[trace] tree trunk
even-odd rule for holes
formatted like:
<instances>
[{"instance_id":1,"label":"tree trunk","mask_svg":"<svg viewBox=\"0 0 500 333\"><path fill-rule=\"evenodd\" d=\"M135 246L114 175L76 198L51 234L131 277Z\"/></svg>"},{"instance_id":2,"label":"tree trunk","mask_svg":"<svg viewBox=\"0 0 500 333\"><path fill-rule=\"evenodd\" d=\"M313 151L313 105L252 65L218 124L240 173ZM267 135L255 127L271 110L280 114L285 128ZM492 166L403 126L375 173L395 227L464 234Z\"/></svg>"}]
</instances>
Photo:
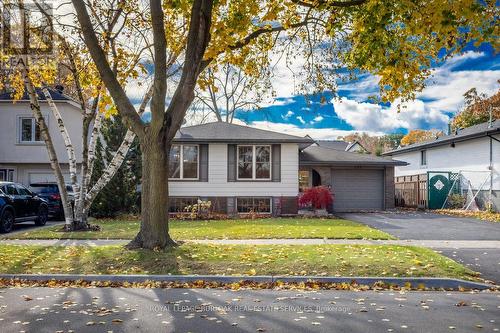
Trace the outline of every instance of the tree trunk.
<instances>
[{"instance_id":1,"label":"tree trunk","mask_svg":"<svg viewBox=\"0 0 500 333\"><path fill-rule=\"evenodd\" d=\"M143 173L142 178L141 217L142 221L140 231L132 241L126 246L129 248L138 248L155 249L178 245L170 238L168 224L169 216L168 177L168 162L170 147L162 138L165 136L161 135L155 138L148 138L141 140L142 162Z\"/></svg>"}]
</instances>

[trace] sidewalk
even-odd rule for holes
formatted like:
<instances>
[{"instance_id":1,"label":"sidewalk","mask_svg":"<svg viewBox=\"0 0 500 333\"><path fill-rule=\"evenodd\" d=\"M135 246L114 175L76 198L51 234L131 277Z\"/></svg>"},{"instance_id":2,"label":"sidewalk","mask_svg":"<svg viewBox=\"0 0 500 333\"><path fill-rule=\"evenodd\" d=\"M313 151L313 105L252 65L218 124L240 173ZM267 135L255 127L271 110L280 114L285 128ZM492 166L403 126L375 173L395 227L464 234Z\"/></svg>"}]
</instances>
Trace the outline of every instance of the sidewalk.
<instances>
[{"instance_id":1,"label":"sidewalk","mask_svg":"<svg viewBox=\"0 0 500 333\"><path fill-rule=\"evenodd\" d=\"M186 240L186 242L201 244L232 245L328 245L391 245L414 246L443 249L500 249L500 241L462 240L363 240L341 239L247 239L245 240L224 239L220 240ZM37 240L21 240L1 239L0 244L21 245L63 246L91 246L122 245L127 244L130 240L49 240L45 239Z\"/></svg>"}]
</instances>

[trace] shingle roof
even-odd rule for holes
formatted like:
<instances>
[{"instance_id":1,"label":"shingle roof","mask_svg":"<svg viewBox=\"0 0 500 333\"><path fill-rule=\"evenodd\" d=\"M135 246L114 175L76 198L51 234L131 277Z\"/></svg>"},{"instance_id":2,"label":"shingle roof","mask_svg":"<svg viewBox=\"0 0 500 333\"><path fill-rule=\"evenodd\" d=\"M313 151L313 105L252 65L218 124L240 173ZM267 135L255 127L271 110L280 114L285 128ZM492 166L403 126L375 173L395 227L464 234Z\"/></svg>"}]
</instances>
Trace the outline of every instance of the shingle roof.
<instances>
[{"instance_id":1,"label":"shingle roof","mask_svg":"<svg viewBox=\"0 0 500 333\"><path fill-rule=\"evenodd\" d=\"M224 142L247 143L300 143L311 144L315 142L307 137L301 137L270 131L239 125L222 122L215 122L205 124L186 127L181 128L177 133L174 139L175 142Z\"/></svg>"},{"instance_id":2,"label":"shingle roof","mask_svg":"<svg viewBox=\"0 0 500 333\"><path fill-rule=\"evenodd\" d=\"M345 151L349 145L349 143L345 141L339 140L316 140L317 144L321 147L338 150L343 151Z\"/></svg>"},{"instance_id":3,"label":"shingle roof","mask_svg":"<svg viewBox=\"0 0 500 333\"><path fill-rule=\"evenodd\" d=\"M57 90L52 88L48 88L49 91L53 100L58 101L69 101L72 99L71 98L58 91ZM12 101L13 99L13 92L7 92L5 93L1 93L0 96L0 101ZM45 100L45 96L42 90L43 89L37 88L36 90L38 97L39 100ZM21 99L19 100L24 100L28 101L29 100L28 93L25 91Z\"/></svg>"},{"instance_id":4,"label":"shingle roof","mask_svg":"<svg viewBox=\"0 0 500 333\"><path fill-rule=\"evenodd\" d=\"M500 119L499 119L492 122L492 126L490 127L488 122L483 123L465 128L458 131L449 135L442 136L432 141L423 142L414 144L396 149L391 151L386 152L382 155L395 155L406 152L418 150L431 147L445 145L450 143L463 141L475 138L482 137L493 134L500 134Z\"/></svg>"},{"instance_id":5,"label":"shingle roof","mask_svg":"<svg viewBox=\"0 0 500 333\"><path fill-rule=\"evenodd\" d=\"M301 151L299 159L301 165L319 165L323 164L334 165L371 165L375 166L396 165L407 165L406 162L399 161L388 158L378 157L373 155L353 152L349 152L315 146L311 146Z\"/></svg>"}]
</instances>

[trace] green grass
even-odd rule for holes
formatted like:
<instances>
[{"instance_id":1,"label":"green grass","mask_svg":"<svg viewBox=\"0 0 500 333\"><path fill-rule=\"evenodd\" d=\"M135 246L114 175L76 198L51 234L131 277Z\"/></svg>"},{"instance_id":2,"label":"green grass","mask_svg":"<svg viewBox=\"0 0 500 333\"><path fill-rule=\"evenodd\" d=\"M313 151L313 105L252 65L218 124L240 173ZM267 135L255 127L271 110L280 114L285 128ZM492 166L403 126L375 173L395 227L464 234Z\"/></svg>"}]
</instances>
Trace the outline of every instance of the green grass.
<instances>
[{"instance_id":1,"label":"green grass","mask_svg":"<svg viewBox=\"0 0 500 333\"><path fill-rule=\"evenodd\" d=\"M171 236L176 240L199 239L255 239L278 238L319 238L342 239L395 239L391 235L369 227L365 225L342 219L294 218L269 218L265 219L212 220L208 221L192 221L170 220L170 228ZM15 239L131 239L137 234L140 223L136 220L103 219L92 222L101 226L102 230L98 232L61 232L61 226L56 226L31 230L24 233L6 236Z\"/></svg>"},{"instance_id":2,"label":"green grass","mask_svg":"<svg viewBox=\"0 0 500 333\"><path fill-rule=\"evenodd\" d=\"M416 247L380 245L372 246L348 245L260 246L236 245L204 245L185 243L177 248L165 251L127 250L120 246L80 247L0 245L0 273L20 273L37 274L41 273L106 274L203 274L236 275L301 275L354 276L408 276L445 277L471 279L476 279L476 275L465 267L428 249Z\"/></svg>"}]
</instances>

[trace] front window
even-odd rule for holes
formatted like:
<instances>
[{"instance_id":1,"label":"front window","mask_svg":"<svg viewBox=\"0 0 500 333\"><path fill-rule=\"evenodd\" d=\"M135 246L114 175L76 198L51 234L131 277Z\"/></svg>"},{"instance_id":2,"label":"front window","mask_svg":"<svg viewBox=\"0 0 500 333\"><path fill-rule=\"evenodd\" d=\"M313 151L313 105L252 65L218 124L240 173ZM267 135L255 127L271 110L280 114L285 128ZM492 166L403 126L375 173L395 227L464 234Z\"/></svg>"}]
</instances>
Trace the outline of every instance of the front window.
<instances>
[{"instance_id":1,"label":"front window","mask_svg":"<svg viewBox=\"0 0 500 333\"><path fill-rule=\"evenodd\" d=\"M40 142L41 140L40 129L34 118L21 118L20 121L20 141L23 142Z\"/></svg>"},{"instance_id":2,"label":"front window","mask_svg":"<svg viewBox=\"0 0 500 333\"><path fill-rule=\"evenodd\" d=\"M237 198L237 209L238 213L250 213L271 214L271 198L265 198L245 197Z\"/></svg>"},{"instance_id":3,"label":"front window","mask_svg":"<svg viewBox=\"0 0 500 333\"><path fill-rule=\"evenodd\" d=\"M238 179L271 179L271 146L238 146Z\"/></svg>"},{"instance_id":4,"label":"front window","mask_svg":"<svg viewBox=\"0 0 500 333\"><path fill-rule=\"evenodd\" d=\"M12 169L0 169L0 181L10 181L10 182L14 181L14 170Z\"/></svg>"},{"instance_id":5,"label":"front window","mask_svg":"<svg viewBox=\"0 0 500 333\"><path fill-rule=\"evenodd\" d=\"M197 145L173 145L170 150L169 163L169 170L171 179L198 179L198 171L199 149Z\"/></svg>"}]
</instances>

